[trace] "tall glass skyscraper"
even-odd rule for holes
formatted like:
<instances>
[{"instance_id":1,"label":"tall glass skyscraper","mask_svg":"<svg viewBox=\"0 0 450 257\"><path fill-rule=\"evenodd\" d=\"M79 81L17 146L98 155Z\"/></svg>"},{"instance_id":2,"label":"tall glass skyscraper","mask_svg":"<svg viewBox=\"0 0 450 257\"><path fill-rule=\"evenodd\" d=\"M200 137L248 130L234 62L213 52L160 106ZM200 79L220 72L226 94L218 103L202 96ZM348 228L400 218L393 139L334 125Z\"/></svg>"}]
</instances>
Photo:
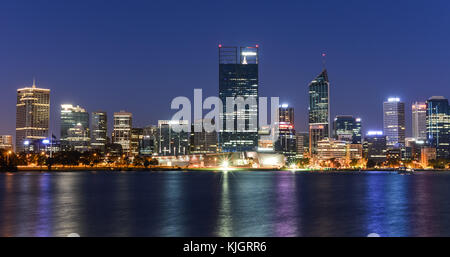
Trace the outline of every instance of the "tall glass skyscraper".
<instances>
[{"instance_id":1,"label":"tall glass skyscraper","mask_svg":"<svg viewBox=\"0 0 450 257\"><path fill-rule=\"evenodd\" d=\"M309 87L309 117L310 155L314 155L317 154L317 143L322 139L330 137L330 107L329 103L330 85L326 69L324 69L315 79L310 82Z\"/></svg>"},{"instance_id":2,"label":"tall glass skyscraper","mask_svg":"<svg viewBox=\"0 0 450 257\"><path fill-rule=\"evenodd\" d=\"M139 154L148 156L159 153L158 152L158 127L153 125L150 125L143 128L143 138L140 143L140 145Z\"/></svg>"},{"instance_id":3,"label":"tall glass skyscraper","mask_svg":"<svg viewBox=\"0 0 450 257\"><path fill-rule=\"evenodd\" d=\"M91 145L93 149L97 149L104 153L105 150L105 146L107 142L107 116L106 112L100 111L96 111L98 112L92 112L91 117Z\"/></svg>"},{"instance_id":4,"label":"tall glass skyscraper","mask_svg":"<svg viewBox=\"0 0 450 257\"><path fill-rule=\"evenodd\" d=\"M190 133L186 131L175 132L172 125L187 125L189 124L187 120L158 120L158 145L159 149L158 151L158 155L165 156L172 156L185 155L189 154L190 147L189 142L190 144L189 136L190 138Z\"/></svg>"},{"instance_id":5,"label":"tall glass skyscraper","mask_svg":"<svg viewBox=\"0 0 450 257\"><path fill-rule=\"evenodd\" d=\"M294 116L294 108L290 107L286 104L284 104L279 107L279 135L278 139L275 144L275 150L280 153L286 156L289 162L294 159L297 153L297 140L295 131Z\"/></svg>"},{"instance_id":6,"label":"tall glass skyscraper","mask_svg":"<svg viewBox=\"0 0 450 257\"><path fill-rule=\"evenodd\" d=\"M334 120L333 126L334 130L334 136L336 139L350 142L354 144L362 144L361 125L361 118L355 118L350 115L338 115Z\"/></svg>"},{"instance_id":7,"label":"tall glass skyscraper","mask_svg":"<svg viewBox=\"0 0 450 257\"><path fill-rule=\"evenodd\" d=\"M123 111L119 111L121 112L115 112L114 115L114 125L113 129L112 138L113 143L120 144L122 147L122 151L124 154L131 155L131 139L132 117L132 113L127 112Z\"/></svg>"},{"instance_id":8,"label":"tall glass skyscraper","mask_svg":"<svg viewBox=\"0 0 450 257\"><path fill-rule=\"evenodd\" d=\"M133 156L136 156L140 154L141 145L143 141L144 137L144 129L142 128L132 128L131 130L130 149L131 147L130 151Z\"/></svg>"},{"instance_id":9,"label":"tall glass skyscraper","mask_svg":"<svg viewBox=\"0 0 450 257\"><path fill-rule=\"evenodd\" d=\"M74 106L70 104L62 104L61 107L61 115L60 126L61 130L60 134L61 146L62 150L67 150L88 151L90 147L90 140L89 117L89 113L83 108L79 106Z\"/></svg>"},{"instance_id":10,"label":"tall glass skyscraper","mask_svg":"<svg viewBox=\"0 0 450 257\"><path fill-rule=\"evenodd\" d=\"M258 144L258 125L252 128L249 121L258 121L258 105L257 101L258 95L258 46L252 47L226 47L219 44L219 96L223 104L223 114L221 118L223 125L222 129L219 134L219 149L224 152L249 151L256 151ZM246 99L253 96L257 102L245 106L246 110L237 110L236 105L233 112L226 113L226 100L228 96L233 98L240 97ZM245 127L244 131L238 131L237 118L245 120ZM226 118L235 120L233 128L226 128Z\"/></svg>"},{"instance_id":11,"label":"tall glass skyscraper","mask_svg":"<svg viewBox=\"0 0 450 257\"><path fill-rule=\"evenodd\" d=\"M24 143L35 140L44 139L48 137L50 112L50 90L48 89L37 88L34 81L32 86L23 88L17 90L16 117L16 151L19 152L24 151L26 147Z\"/></svg>"},{"instance_id":12,"label":"tall glass skyscraper","mask_svg":"<svg viewBox=\"0 0 450 257\"><path fill-rule=\"evenodd\" d=\"M449 104L447 99L441 96L433 96L427 100L427 112L426 116L427 128L427 140L429 145L436 148L436 158L450 158L450 109Z\"/></svg>"},{"instance_id":13,"label":"tall glass skyscraper","mask_svg":"<svg viewBox=\"0 0 450 257\"><path fill-rule=\"evenodd\" d=\"M384 134L386 137L386 143L388 147L401 147L405 146L405 104L398 99L400 98L394 97L383 103L383 110L384 116L383 120L384 126Z\"/></svg>"},{"instance_id":14,"label":"tall glass skyscraper","mask_svg":"<svg viewBox=\"0 0 450 257\"><path fill-rule=\"evenodd\" d=\"M425 102L414 102L412 105L412 134L413 138L417 140L421 140L425 141L427 136L426 125L426 119L427 107Z\"/></svg>"}]
</instances>

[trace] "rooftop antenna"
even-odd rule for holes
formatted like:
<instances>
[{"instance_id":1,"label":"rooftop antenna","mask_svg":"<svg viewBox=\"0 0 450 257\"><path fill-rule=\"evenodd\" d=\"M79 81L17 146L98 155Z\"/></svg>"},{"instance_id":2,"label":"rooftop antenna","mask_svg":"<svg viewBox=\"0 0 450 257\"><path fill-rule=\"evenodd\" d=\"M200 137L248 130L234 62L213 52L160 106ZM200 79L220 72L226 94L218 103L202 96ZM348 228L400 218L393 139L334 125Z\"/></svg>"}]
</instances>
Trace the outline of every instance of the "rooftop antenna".
<instances>
[{"instance_id":1,"label":"rooftop antenna","mask_svg":"<svg viewBox=\"0 0 450 257\"><path fill-rule=\"evenodd\" d=\"M322 62L323 68L325 71L326 67L326 54L324 51L322 54Z\"/></svg>"},{"instance_id":2,"label":"rooftop antenna","mask_svg":"<svg viewBox=\"0 0 450 257\"><path fill-rule=\"evenodd\" d=\"M36 88L36 83L35 85L36 80L34 76L33 78L33 82L32 87L35 88Z\"/></svg>"}]
</instances>

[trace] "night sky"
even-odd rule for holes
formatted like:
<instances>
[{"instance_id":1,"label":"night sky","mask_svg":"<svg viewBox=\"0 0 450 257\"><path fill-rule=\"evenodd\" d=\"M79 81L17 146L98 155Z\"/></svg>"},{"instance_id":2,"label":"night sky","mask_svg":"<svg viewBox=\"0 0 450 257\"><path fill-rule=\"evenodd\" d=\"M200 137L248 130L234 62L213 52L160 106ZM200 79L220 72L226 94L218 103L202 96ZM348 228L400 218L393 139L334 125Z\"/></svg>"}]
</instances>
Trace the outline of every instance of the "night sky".
<instances>
[{"instance_id":1,"label":"night sky","mask_svg":"<svg viewBox=\"0 0 450 257\"><path fill-rule=\"evenodd\" d=\"M170 109L170 101L177 96L193 97L193 88L202 88L205 96L218 95L218 44L243 46L259 44L260 48L260 96L279 96L282 103L288 103L295 108L297 130L307 130L308 83L322 70L321 52L326 52L331 91L332 118L338 114L351 114L363 118L363 129L382 129L382 102L390 96L399 96L407 105L407 135L410 135L411 103L417 100L423 101L434 94L450 97L450 1L324 1L185 1L47 1L1 0L0 9L0 134L14 134L16 89L25 86L30 86L35 76L38 87L51 88L51 129L59 136L59 105L63 103L79 104L89 111L106 110L111 121L113 111L126 110L134 113L134 127L156 124L158 119L169 119L176 112Z\"/></svg>"}]
</instances>

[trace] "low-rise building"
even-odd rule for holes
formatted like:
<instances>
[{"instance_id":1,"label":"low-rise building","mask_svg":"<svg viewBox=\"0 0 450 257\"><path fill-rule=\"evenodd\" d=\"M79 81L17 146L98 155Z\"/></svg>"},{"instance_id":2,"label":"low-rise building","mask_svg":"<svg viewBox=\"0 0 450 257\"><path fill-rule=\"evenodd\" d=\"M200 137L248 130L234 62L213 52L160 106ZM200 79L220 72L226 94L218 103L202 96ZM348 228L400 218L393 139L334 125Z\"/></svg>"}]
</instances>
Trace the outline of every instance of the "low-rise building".
<instances>
[{"instance_id":1,"label":"low-rise building","mask_svg":"<svg viewBox=\"0 0 450 257\"><path fill-rule=\"evenodd\" d=\"M0 135L0 149L3 149L7 151L11 151L13 150L12 135Z\"/></svg>"}]
</instances>

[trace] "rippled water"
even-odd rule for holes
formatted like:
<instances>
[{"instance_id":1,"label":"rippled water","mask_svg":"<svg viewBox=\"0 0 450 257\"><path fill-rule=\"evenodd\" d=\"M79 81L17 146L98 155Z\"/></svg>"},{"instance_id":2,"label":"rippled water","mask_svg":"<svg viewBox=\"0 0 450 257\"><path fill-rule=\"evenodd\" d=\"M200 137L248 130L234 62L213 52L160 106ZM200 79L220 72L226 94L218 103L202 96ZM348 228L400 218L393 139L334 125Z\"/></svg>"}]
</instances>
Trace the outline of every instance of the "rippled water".
<instances>
[{"instance_id":1,"label":"rippled water","mask_svg":"<svg viewBox=\"0 0 450 257\"><path fill-rule=\"evenodd\" d=\"M82 236L365 236L370 233L377 233L383 236L450 236L450 173L422 173L410 176L377 172L366 174L317 174L298 172L203 172L166 171L162 172L89 172L0 174L0 236L66 236L71 233L77 233Z\"/></svg>"}]
</instances>

